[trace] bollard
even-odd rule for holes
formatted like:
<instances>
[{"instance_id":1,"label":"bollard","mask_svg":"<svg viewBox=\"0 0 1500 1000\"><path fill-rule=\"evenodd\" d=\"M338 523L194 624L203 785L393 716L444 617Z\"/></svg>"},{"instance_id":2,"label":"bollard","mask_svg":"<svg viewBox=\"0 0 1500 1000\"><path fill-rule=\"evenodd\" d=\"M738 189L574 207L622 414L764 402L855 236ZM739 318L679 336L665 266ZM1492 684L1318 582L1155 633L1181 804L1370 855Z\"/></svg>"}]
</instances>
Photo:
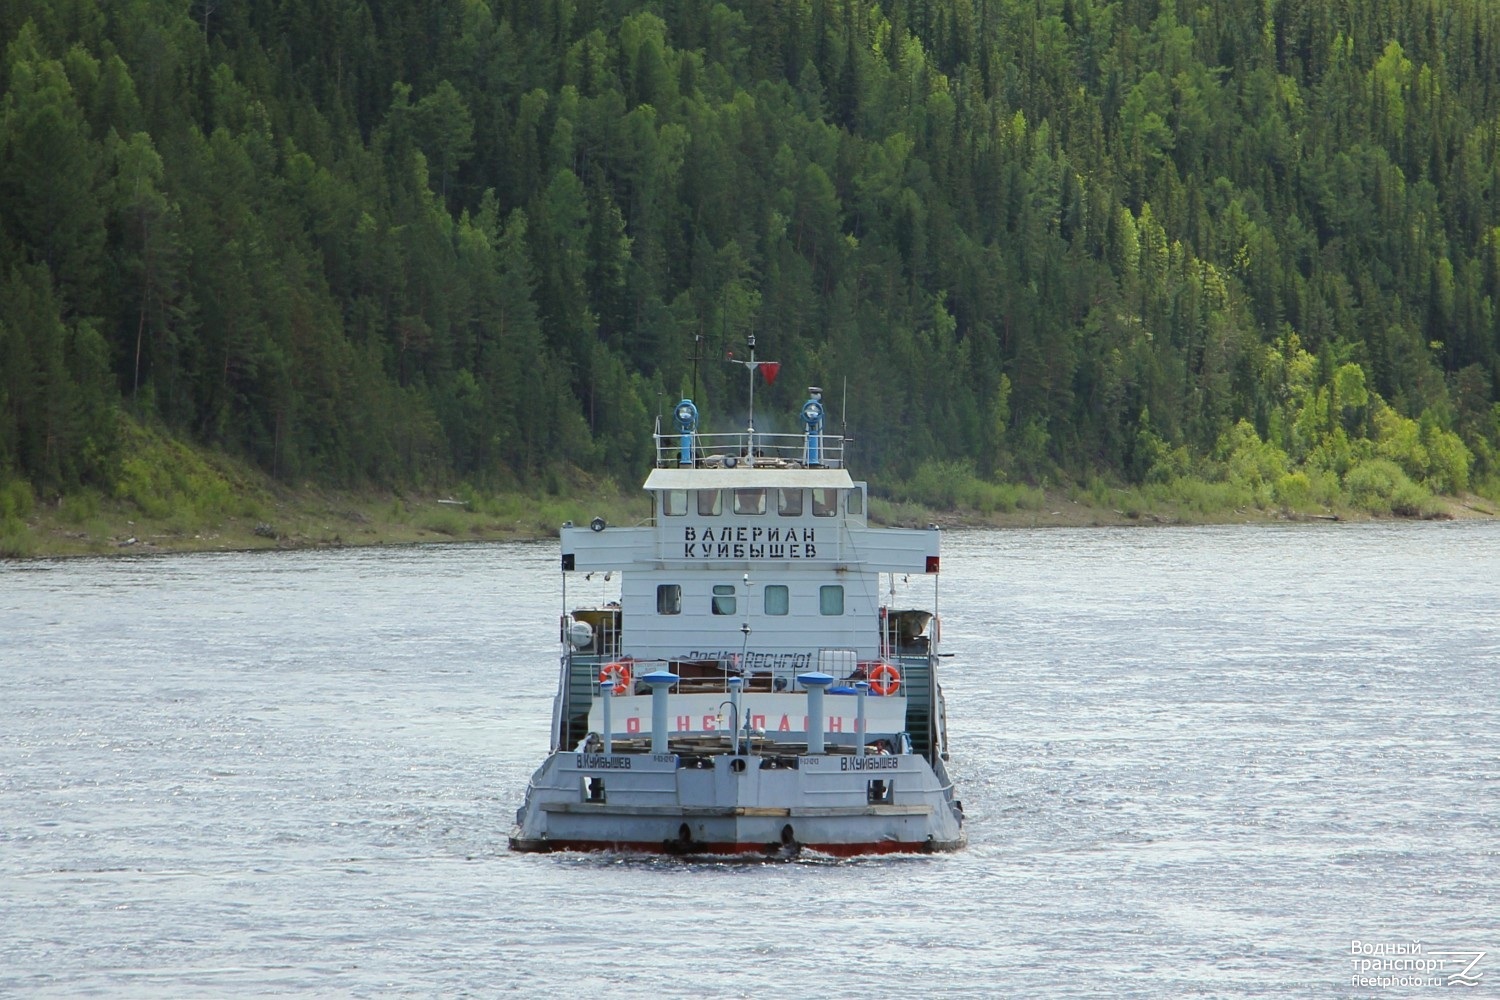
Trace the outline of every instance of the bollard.
<instances>
[{"instance_id":1,"label":"bollard","mask_svg":"<svg viewBox=\"0 0 1500 1000\"><path fill-rule=\"evenodd\" d=\"M668 729L667 731L669 689L679 680L678 676L666 671L658 671L644 675L641 679L650 686L652 694L652 753L657 754L669 753Z\"/></svg>"},{"instance_id":2,"label":"bollard","mask_svg":"<svg viewBox=\"0 0 1500 1000\"><path fill-rule=\"evenodd\" d=\"M745 682L743 678L733 677L728 680L731 697L732 728L733 736L733 754L740 755L740 733L741 729L740 712L740 695Z\"/></svg>"},{"instance_id":3,"label":"bollard","mask_svg":"<svg viewBox=\"0 0 1500 1000\"><path fill-rule=\"evenodd\" d=\"M602 728L603 747L602 752L607 755L612 753L612 703L614 680L608 680L599 682L599 688L602 701Z\"/></svg>"},{"instance_id":4,"label":"bollard","mask_svg":"<svg viewBox=\"0 0 1500 1000\"><path fill-rule=\"evenodd\" d=\"M824 736L824 691L834 682L834 678L827 674L814 672L797 676L797 680L807 691L807 737L809 754L821 754L825 753Z\"/></svg>"},{"instance_id":5,"label":"bollard","mask_svg":"<svg viewBox=\"0 0 1500 1000\"><path fill-rule=\"evenodd\" d=\"M863 757L866 753L867 731L866 718L866 698L871 685L867 681L861 680L854 684L857 694L856 743L856 756Z\"/></svg>"}]
</instances>

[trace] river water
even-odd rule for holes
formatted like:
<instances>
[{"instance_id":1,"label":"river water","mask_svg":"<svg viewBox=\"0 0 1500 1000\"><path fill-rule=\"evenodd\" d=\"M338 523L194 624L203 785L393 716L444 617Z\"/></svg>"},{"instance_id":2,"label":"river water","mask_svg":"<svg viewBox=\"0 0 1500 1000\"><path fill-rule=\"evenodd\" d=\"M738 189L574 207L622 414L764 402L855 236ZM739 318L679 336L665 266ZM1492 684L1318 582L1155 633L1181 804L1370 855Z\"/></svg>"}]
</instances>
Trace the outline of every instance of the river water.
<instances>
[{"instance_id":1,"label":"river water","mask_svg":"<svg viewBox=\"0 0 1500 1000\"><path fill-rule=\"evenodd\" d=\"M1360 950L1486 951L1478 994L1495 995L1500 971L1500 525L1459 523L959 532L946 535L941 586L952 766L967 811L968 850L934 857L708 864L615 855L511 855L505 837L530 774L547 751L559 609L555 544L478 545L0 563L0 995L229 996L282 993L619 997L928 996L1406 996L1431 992L1426 985L1358 985Z\"/></svg>"}]
</instances>

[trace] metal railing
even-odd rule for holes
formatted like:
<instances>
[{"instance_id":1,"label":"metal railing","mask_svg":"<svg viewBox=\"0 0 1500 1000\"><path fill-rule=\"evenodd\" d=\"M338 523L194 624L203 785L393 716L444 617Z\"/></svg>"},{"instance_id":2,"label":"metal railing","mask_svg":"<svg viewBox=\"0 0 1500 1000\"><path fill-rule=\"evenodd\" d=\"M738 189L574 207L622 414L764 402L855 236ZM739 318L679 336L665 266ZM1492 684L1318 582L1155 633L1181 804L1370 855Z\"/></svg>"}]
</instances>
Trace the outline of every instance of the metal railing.
<instances>
[{"instance_id":1,"label":"metal railing","mask_svg":"<svg viewBox=\"0 0 1500 1000\"><path fill-rule=\"evenodd\" d=\"M597 694L597 682L603 679L605 666L618 662L625 668L616 675L623 683L626 676L630 678L625 693L646 694L649 688L640 678L651 672L664 671L676 674L679 678L673 693L728 693L730 679L742 679L746 693L800 693L805 690L798 680L800 674L810 671L827 672L839 687L867 679L879 664L895 665L903 676L909 664L926 662L926 653L915 656L894 653L869 660L858 660L854 650L823 649L813 662L796 669L784 668L742 670L737 657L712 660L660 659L601 655L592 652L574 651L569 656L569 665L576 693L591 701Z\"/></svg>"},{"instance_id":2,"label":"metal railing","mask_svg":"<svg viewBox=\"0 0 1500 1000\"><path fill-rule=\"evenodd\" d=\"M741 431L732 433L655 433L656 468L844 468L844 448L846 440L842 435L769 433Z\"/></svg>"}]
</instances>

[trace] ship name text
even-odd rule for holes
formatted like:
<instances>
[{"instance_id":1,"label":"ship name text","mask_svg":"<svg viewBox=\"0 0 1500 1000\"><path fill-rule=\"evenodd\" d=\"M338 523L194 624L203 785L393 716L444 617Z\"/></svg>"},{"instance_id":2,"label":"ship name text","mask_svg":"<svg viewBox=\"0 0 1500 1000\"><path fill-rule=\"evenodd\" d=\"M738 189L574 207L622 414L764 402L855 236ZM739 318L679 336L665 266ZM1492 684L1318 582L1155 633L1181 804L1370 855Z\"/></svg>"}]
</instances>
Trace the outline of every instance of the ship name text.
<instances>
[{"instance_id":1,"label":"ship name text","mask_svg":"<svg viewBox=\"0 0 1500 1000\"><path fill-rule=\"evenodd\" d=\"M698 527L689 525L683 528L684 558L765 559L817 559L816 529L809 527L769 527L750 526Z\"/></svg>"},{"instance_id":2,"label":"ship name text","mask_svg":"<svg viewBox=\"0 0 1500 1000\"><path fill-rule=\"evenodd\" d=\"M632 758L626 755L610 755L586 753L576 754L576 764L577 768L600 769L632 769Z\"/></svg>"},{"instance_id":3,"label":"ship name text","mask_svg":"<svg viewBox=\"0 0 1500 1000\"><path fill-rule=\"evenodd\" d=\"M898 768L898 758L894 756L887 756L840 757L842 771L894 770Z\"/></svg>"}]
</instances>

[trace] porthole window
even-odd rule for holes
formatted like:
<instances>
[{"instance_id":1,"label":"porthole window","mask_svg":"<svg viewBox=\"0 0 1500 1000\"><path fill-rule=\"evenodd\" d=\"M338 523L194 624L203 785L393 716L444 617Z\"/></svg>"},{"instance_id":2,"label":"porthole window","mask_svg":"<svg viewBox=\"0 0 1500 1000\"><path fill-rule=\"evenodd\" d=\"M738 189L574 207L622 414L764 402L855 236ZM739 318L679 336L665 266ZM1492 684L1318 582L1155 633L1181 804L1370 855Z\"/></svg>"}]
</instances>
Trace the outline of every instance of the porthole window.
<instances>
[{"instance_id":1,"label":"porthole window","mask_svg":"<svg viewBox=\"0 0 1500 1000\"><path fill-rule=\"evenodd\" d=\"M825 585L820 588L820 613L825 616L837 616L844 614L844 589L842 585Z\"/></svg>"},{"instance_id":2,"label":"porthole window","mask_svg":"<svg viewBox=\"0 0 1500 1000\"><path fill-rule=\"evenodd\" d=\"M713 615L735 615L737 608L737 603L734 585L713 585L712 611Z\"/></svg>"}]
</instances>

